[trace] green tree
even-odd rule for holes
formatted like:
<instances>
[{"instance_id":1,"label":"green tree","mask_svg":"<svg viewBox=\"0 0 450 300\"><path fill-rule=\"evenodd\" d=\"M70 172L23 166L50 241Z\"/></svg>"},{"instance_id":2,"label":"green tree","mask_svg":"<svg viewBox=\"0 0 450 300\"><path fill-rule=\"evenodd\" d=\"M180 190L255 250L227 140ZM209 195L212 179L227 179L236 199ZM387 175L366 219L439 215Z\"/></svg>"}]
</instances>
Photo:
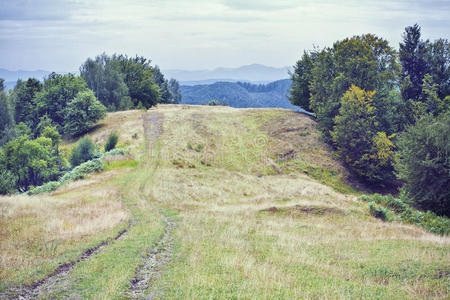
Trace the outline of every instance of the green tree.
<instances>
[{"instance_id":1,"label":"green tree","mask_svg":"<svg viewBox=\"0 0 450 300\"><path fill-rule=\"evenodd\" d=\"M406 131L400 134L398 144L398 151L396 157L396 168L399 178L406 182L403 188L404 196L422 209L431 210L439 214L450 217L450 136L450 112L445 112L435 120L431 115L426 115L420 119L413 125L408 127Z\"/></svg>"},{"instance_id":2,"label":"green tree","mask_svg":"<svg viewBox=\"0 0 450 300\"><path fill-rule=\"evenodd\" d=\"M427 64L425 60L426 54L426 44L421 38L421 27L416 23L415 25L406 27L403 36L403 40L400 44L399 49L399 57L402 68L402 96L405 101L410 100L419 101L421 94L423 77L427 72Z\"/></svg>"},{"instance_id":3,"label":"green tree","mask_svg":"<svg viewBox=\"0 0 450 300\"><path fill-rule=\"evenodd\" d=\"M0 164L4 166L14 177L17 177L17 188L20 190L26 190L31 186L38 186L49 180L56 180L61 174L62 160L60 157L52 155L52 139L45 137L40 137L34 140L30 140L27 134L25 134L7 143L3 148L3 153Z\"/></svg>"},{"instance_id":4,"label":"green tree","mask_svg":"<svg viewBox=\"0 0 450 300\"><path fill-rule=\"evenodd\" d=\"M82 163L92 159L94 157L95 151L95 147L91 140L88 136L86 136L79 140L79 141L76 146L72 149L69 159L70 163L71 163L72 167L76 167Z\"/></svg>"},{"instance_id":5,"label":"green tree","mask_svg":"<svg viewBox=\"0 0 450 300\"><path fill-rule=\"evenodd\" d=\"M39 122L38 117L37 106L34 98L36 94L42 90L42 85L40 81L33 78L26 80L27 81L18 80L14 89L12 93L12 102L14 103L15 111L15 120L17 123L22 122L26 123L29 126L33 127Z\"/></svg>"},{"instance_id":6,"label":"green tree","mask_svg":"<svg viewBox=\"0 0 450 300\"><path fill-rule=\"evenodd\" d=\"M95 60L88 58L84 64L80 68L80 73L90 89L94 91L96 96L101 103L106 106L109 111L124 110L131 108L132 104L129 94L128 88L124 81L125 76L121 71L121 67L120 63L115 56L111 58L104 53L95 58Z\"/></svg>"},{"instance_id":7,"label":"green tree","mask_svg":"<svg viewBox=\"0 0 450 300\"><path fill-rule=\"evenodd\" d=\"M44 82L43 89L41 92L36 93L35 100L38 110L39 115L42 116L47 115L57 127L59 132L63 132L63 129L67 120L67 112L66 108L73 99L80 93L88 90L87 86L83 78L70 74L61 75L61 74L52 73Z\"/></svg>"},{"instance_id":8,"label":"green tree","mask_svg":"<svg viewBox=\"0 0 450 300\"><path fill-rule=\"evenodd\" d=\"M64 128L64 133L72 136L81 134L86 132L91 126L104 117L106 113L106 109L96 98L94 94L91 90L87 90L78 93L67 105L67 107L63 110L65 111Z\"/></svg>"},{"instance_id":9,"label":"green tree","mask_svg":"<svg viewBox=\"0 0 450 300\"><path fill-rule=\"evenodd\" d=\"M342 96L339 114L335 118L335 125L331 134L333 141L338 153L349 167L358 175L368 181L377 183L385 180L393 178L393 170L392 166L394 154L394 145L391 140L392 137L388 137L385 132L380 131L379 125L376 119L376 109L373 105L375 92L365 91L354 85Z\"/></svg>"},{"instance_id":10,"label":"green tree","mask_svg":"<svg viewBox=\"0 0 450 300\"><path fill-rule=\"evenodd\" d=\"M13 113L8 97L7 98L5 91L3 89L3 79L0 79L0 145L5 143L9 138L9 134L7 134L8 130L14 127L15 121L14 123Z\"/></svg>"},{"instance_id":11,"label":"green tree","mask_svg":"<svg viewBox=\"0 0 450 300\"><path fill-rule=\"evenodd\" d=\"M437 91L438 97L442 99L449 95L450 95L450 44L447 39L439 39L433 42L426 42L426 54L425 59L427 66L428 72L431 76L434 83L437 84Z\"/></svg>"},{"instance_id":12,"label":"green tree","mask_svg":"<svg viewBox=\"0 0 450 300\"><path fill-rule=\"evenodd\" d=\"M172 96L171 101L171 103L176 104L181 102L182 95L181 94L180 89L180 85L178 81L174 79L170 79L169 82L169 90Z\"/></svg>"},{"instance_id":13,"label":"green tree","mask_svg":"<svg viewBox=\"0 0 450 300\"><path fill-rule=\"evenodd\" d=\"M383 120L385 117L394 115L387 110L394 110L392 92L395 87L399 67L397 63L395 50L390 47L387 41L371 34L356 36L336 42L332 48L326 48L318 53L311 70L310 99L310 107L316 114L318 121L318 126L327 142L331 140L330 132L334 125L334 119L339 111L341 97L353 84L365 90L378 90L374 98L373 106L382 111L377 117L384 124L390 124L393 120Z\"/></svg>"},{"instance_id":14,"label":"green tree","mask_svg":"<svg viewBox=\"0 0 450 300\"><path fill-rule=\"evenodd\" d=\"M312 80L312 70L314 66L314 63L317 59L318 51L314 51L308 52L304 51L302 58L298 61L294 67L294 71L291 75L292 83L289 98L292 104L300 107L306 110L311 110L310 103L310 93L311 95L310 87Z\"/></svg>"},{"instance_id":15,"label":"green tree","mask_svg":"<svg viewBox=\"0 0 450 300\"><path fill-rule=\"evenodd\" d=\"M135 58L129 58L124 55L118 55L120 56L113 55L113 59L118 61L120 64L122 74L124 74L124 80L128 88L130 96L134 106L138 107L139 103L146 108L156 105L160 100L161 96L159 91L159 87L154 81L154 76L152 68L150 64L151 61L143 57L136 56Z\"/></svg>"},{"instance_id":16,"label":"green tree","mask_svg":"<svg viewBox=\"0 0 450 300\"><path fill-rule=\"evenodd\" d=\"M118 135L115 133L111 133L108 137L104 147L105 151L106 152L107 152L114 149L118 141Z\"/></svg>"}]
</instances>

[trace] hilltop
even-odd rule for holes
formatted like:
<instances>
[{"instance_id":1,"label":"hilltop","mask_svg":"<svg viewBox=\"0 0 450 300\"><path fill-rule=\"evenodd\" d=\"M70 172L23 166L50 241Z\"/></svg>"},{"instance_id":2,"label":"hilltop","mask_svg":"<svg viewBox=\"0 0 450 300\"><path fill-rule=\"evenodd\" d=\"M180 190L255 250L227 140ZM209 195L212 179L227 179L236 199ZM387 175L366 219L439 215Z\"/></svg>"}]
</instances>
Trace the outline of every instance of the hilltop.
<instances>
[{"instance_id":1,"label":"hilltop","mask_svg":"<svg viewBox=\"0 0 450 300\"><path fill-rule=\"evenodd\" d=\"M110 113L89 134L100 147L110 132L117 131L120 146L128 148L128 153L108 162L105 170L78 181L70 183L49 194L30 196L20 195L0 198L1 226L0 297L23 295L27 298L143 298L146 293L157 298L181 299L280 298L348 298L389 299L447 298L448 289L449 237L433 234L419 227L396 222L384 222L371 216L366 202L359 200L360 192L349 185L349 174L327 145L320 140L316 122L305 114L283 109L240 109L219 106L159 105L147 111L130 111ZM66 141L62 151L72 148L74 141Z\"/></svg>"}]
</instances>

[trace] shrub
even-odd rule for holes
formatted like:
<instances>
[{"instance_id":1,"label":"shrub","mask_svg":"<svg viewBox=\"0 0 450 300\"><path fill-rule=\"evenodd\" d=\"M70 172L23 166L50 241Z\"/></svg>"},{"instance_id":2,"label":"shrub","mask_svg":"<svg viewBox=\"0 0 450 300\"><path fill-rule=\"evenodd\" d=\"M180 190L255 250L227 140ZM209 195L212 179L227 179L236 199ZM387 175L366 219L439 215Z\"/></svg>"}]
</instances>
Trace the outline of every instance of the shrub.
<instances>
[{"instance_id":1,"label":"shrub","mask_svg":"<svg viewBox=\"0 0 450 300\"><path fill-rule=\"evenodd\" d=\"M220 104L221 103L217 100L213 99L209 101L208 104L210 106L219 106Z\"/></svg>"},{"instance_id":2,"label":"shrub","mask_svg":"<svg viewBox=\"0 0 450 300\"><path fill-rule=\"evenodd\" d=\"M121 148L117 148L112 150L111 150L102 154L101 157L101 158L113 155L121 155L126 154L126 153L125 149Z\"/></svg>"},{"instance_id":3,"label":"shrub","mask_svg":"<svg viewBox=\"0 0 450 300\"><path fill-rule=\"evenodd\" d=\"M68 182L73 181L84 178L87 174L100 171L104 169L104 164L102 159L98 158L86 162L76 167L71 171L65 174L59 181L62 184Z\"/></svg>"},{"instance_id":4,"label":"shrub","mask_svg":"<svg viewBox=\"0 0 450 300\"><path fill-rule=\"evenodd\" d=\"M105 151L106 152L107 152L114 149L117 144L118 140L118 135L115 133L111 133L108 137L104 147Z\"/></svg>"},{"instance_id":5,"label":"shrub","mask_svg":"<svg viewBox=\"0 0 450 300\"><path fill-rule=\"evenodd\" d=\"M384 196L379 194L375 194L371 195L363 195L359 199L369 202L369 210L371 214L383 220L383 215L393 219L393 213L394 211L402 222L420 226L434 233L442 235L448 235L450 232L450 219L444 216L438 216L434 213L430 211L424 212L415 209L400 199L389 195ZM385 211L379 208L384 208Z\"/></svg>"},{"instance_id":6,"label":"shrub","mask_svg":"<svg viewBox=\"0 0 450 300\"><path fill-rule=\"evenodd\" d=\"M369 212L375 217L384 221L392 221L392 212L389 211L389 210L382 206L378 205L374 202L370 202L369 205Z\"/></svg>"},{"instance_id":7,"label":"shrub","mask_svg":"<svg viewBox=\"0 0 450 300\"><path fill-rule=\"evenodd\" d=\"M94 157L94 153L95 147L90 138L86 136L80 140L76 146L72 149L71 154L69 158L70 164L71 162L72 167L76 167L82 163L87 161L93 158Z\"/></svg>"}]
</instances>

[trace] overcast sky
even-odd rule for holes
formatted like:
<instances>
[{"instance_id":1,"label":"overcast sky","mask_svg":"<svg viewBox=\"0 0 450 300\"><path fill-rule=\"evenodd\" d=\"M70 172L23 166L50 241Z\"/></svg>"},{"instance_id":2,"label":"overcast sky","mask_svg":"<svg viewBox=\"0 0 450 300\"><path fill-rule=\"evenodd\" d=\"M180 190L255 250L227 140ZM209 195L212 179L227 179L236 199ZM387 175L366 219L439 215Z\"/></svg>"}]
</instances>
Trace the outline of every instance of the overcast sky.
<instances>
[{"instance_id":1,"label":"overcast sky","mask_svg":"<svg viewBox=\"0 0 450 300\"><path fill-rule=\"evenodd\" d=\"M53 71L76 71L86 58L102 53L123 53L133 56L138 54L149 58L163 69L209 69L217 67L233 67L255 63L278 67L293 65L304 49L310 49L314 44L321 47L331 45L334 41L353 35L371 32L385 38L397 49L404 27L418 22L422 29L422 36L433 40L441 37L449 39L450 23L450 0L417 1L413 0L270 0L97 0L0 0L0 68L33 70L38 69Z\"/></svg>"}]
</instances>

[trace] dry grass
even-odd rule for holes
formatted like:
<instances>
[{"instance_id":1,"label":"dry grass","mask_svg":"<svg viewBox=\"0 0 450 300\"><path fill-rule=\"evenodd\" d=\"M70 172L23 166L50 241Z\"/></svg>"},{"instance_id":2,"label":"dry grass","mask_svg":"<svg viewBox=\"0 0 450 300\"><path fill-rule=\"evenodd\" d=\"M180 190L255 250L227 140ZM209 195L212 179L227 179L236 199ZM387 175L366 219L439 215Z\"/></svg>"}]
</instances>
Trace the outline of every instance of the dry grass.
<instances>
[{"instance_id":1,"label":"dry grass","mask_svg":"<svg viewBox=\"0 0 450 300\"><path fill-rule=\"evenodd\" d=\"M342 181L348 174L320 141L313 121L306 116L285 110L267 109L235 109L227 107L161 105L150 111L164 115L163 135L144 153L141 111L109 114L104 126L91 134L100 144L111 130L119 132L119 140L130 143L136 157L142 159L140 167L125 177L126 169L113 170L70 184L49 196L29 199L38 203L25 209L26 201L5 200L3 220L21 220L21 225L6 226L24 234L11 241L10 254L16 249L30 253L33 242L26 238L46 234L44 228L62 240L77 237L82 242L94 234L93 229L106 223L105 232L119 219L129 217L119 202L123 191L134 215L148 223L138 223L123 240L74 270L74 282L91 298L101 298L106 288L110 297L121 298L119 292L126 284L127 276L135 271L127 262L139 263L137 256L144 241L147 248L150 243L144 235L153 230L152 237L156 237L161 230L156 211L161 208L177 211L179 216L176 236L178 243L176 256L165 275L156 285L166 293L161 297L172 299L344 299L352 298L385 299L448 298L450 259L450 238L434 235L418 227L395 223L386 223L369 216L366 203L361 203ZM11 259L1 266L19 266L22 262L28 270L48 258L41 254ZM2 283L10 273L17 277L22 273L2 269ZM74 251L75 245L58 247L58 253ZM20 213L32 210L34 215L30 218ZM139 132L137 141L131 138L132 132ZM113 125L119 119L123 121L120 125ZM115 180L121 177L120 186ZM38 219L41 213L47 218ZM72 224L65 230L65 223ZM106 274L103 270L114 270Z\"/></svg>"},{"instance_id":2,"label":"dry grass","mask_svg":"<svg viewBox=\"0 0 450 300\"><path fill-rule=\"evenodd\" d=\"M128 221L129 214L121 202L118 190L108 181L119 172L109 172L88 177L86 180L73 182L51 195L26 196L22 195L6 197L0 197L0 250L1 254L0 269L0 281L4 284L26 282L43 275L38 273L53 267L66 256L68 252L74 255L91 243L107 235L119 225Z\"/></svg>"},{"instance_id":3,"label":"dry grass","mask_svg":"<svg viewBox=\"0 0 450 300\"><path fill-rule=\"evenodd\" d=\"M336 170L336 176L346 176L346 172L319 140L314 122L305 116L281 110L241 110L226 108L164 106L158 109L165 115L161 166L155 177L153 192L154 201L178 211L182 220L178 233L180 248L176 262L160 286L168 291L166 297L183 299L220 298L259 298L263 299L284 298L410 298L427 297L446 298L449 278L435 278L441 269L448 269L450 239L432 234L420 228L396 223L385 223L369 216L366 205L350 194L343 194L305 175L302 169L294 168L299 160ZM297 154L284 161L276 161L278 155L292 150ZM205 145L199 152L194 148L197 144ZM309 134L299 134L305 129Z\"/></svg>"}]
</instances>

